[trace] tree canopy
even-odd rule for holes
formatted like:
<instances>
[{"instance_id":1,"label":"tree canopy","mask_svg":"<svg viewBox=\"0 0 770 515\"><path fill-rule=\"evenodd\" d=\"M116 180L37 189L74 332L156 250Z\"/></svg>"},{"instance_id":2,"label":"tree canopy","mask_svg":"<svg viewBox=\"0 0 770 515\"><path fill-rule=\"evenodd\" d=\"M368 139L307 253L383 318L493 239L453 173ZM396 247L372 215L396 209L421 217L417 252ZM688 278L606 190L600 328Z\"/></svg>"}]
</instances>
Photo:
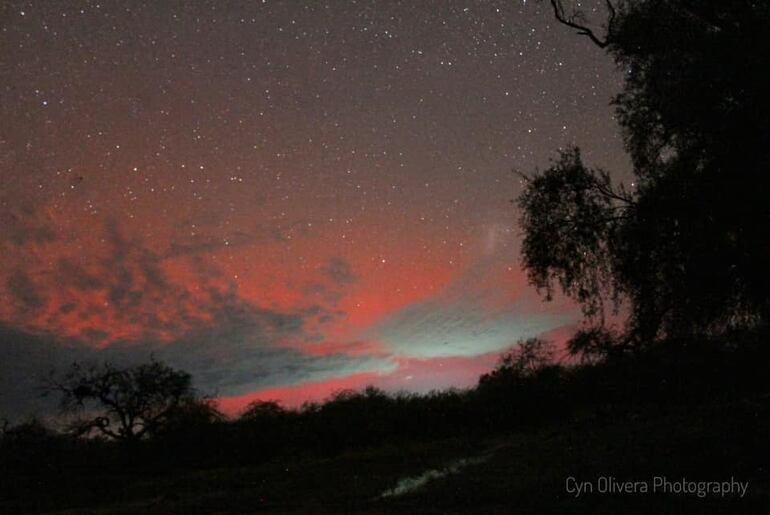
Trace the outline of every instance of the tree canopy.
<instances>
[{"instance_id":1,"label":"tree canopy","mask_svg":"<svg viewBox=\"0 0 770 515\"><path fill-rule=\"evenodd\" d=\"M157 432L165 425L174 414L195 403L196 399L191 384L191 376L187 372L176 370L161 362L153 360L147 363L121 368L108 363L101 365L86 365L74 362L61 378L52 379L48 390L60 395L60 406L64 412L77 414L78 418L72 425L75 432L81 435L95 433L123 441L132 441Z\"/></svg>"},{"instance_id":2,"label":"tree canopy","mask_svg":"<svg viewBox=\"0 0 770 515\"><path fill-rule=\"evenodd\" d=\"M587 37L613 58L625 76L624 88L613 100L635 177L633 187L613 186L609 173L585 166L577 148L567 148L547 171L528 175L526 188L518 200L524 237L522 257L531 282L549 295L556 286L580 303L590 326L581 333L578 348L596 348L592 335L605 347L608 333L598 330L603 326L605 307L625 304L629 318L622 339L627 343L642 344L669 337L721 333L732 328L766 326L770 316L770 205L765 197L770 156L770 76L764 68L770 60L770 3L745 0L645 0L607 1L607 21L602 32L589 27L586 15L559 0L550 0L557 20Z\"/></svg>"}]
</instances>

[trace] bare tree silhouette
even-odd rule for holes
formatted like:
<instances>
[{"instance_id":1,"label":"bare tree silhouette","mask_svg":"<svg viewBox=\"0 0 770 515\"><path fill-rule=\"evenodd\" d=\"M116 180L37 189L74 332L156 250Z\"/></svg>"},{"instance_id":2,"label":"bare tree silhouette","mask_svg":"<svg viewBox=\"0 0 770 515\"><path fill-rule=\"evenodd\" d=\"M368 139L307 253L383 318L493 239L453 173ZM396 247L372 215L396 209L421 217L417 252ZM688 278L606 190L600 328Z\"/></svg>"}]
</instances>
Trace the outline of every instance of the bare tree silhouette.
<instances>
[{"instance_id":1,"label":"bare tree silhouette","mask_svg":"<svg viewBox=\"0 0 770 515\"><path fill-rule=\"evenodd\" d=\"M191 384L191 376L183 371L176 370L161 362L154 361L124 368L120 368L108 363L100 366L75 363L59 379L52 374L46 391L60 395L60 406L63 412L77 414L78 418L72 424L72 430L78 435L99 434L121 441L135 441L160 430L175 410L196 400Z\"/></svg>"}]
</instances>

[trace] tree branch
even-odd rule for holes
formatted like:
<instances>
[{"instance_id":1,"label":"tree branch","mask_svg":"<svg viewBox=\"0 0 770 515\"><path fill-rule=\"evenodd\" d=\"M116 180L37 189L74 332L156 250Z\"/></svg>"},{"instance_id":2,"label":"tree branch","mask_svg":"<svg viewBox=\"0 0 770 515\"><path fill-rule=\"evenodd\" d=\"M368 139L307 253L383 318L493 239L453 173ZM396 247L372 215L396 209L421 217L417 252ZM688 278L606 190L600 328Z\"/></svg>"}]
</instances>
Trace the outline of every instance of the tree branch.
<instances>
[{"instance_id":1,"label":"tree branch","mask_svg":"<svg viewBox=\"0 0 770 515\"><path fill-rule=\"evenodd\" d=\"M75 421L71 427L73 428L75 436L82 436L87 434L94 430L96 430L105 435L117 440L121 440L123 439L121 435L109 429L110 422L108 418L100 416L90 420L81 420Z\"/></svg>"},{"instance_id":2,"label":"tree branch","mask_svg":"<svg viewBox=\"0 0 770 515\"><path fill-rule=\"evenodd\" d=\"M608 198L614 199L622 202L628 205L635 204L632 198L624 194L615 192L612 187L601 183L595 176L594 178L593 185L599 193L603 195Z\"/></svg>"},{"instance_id":3,"label":"tree branch","mask_svg":"<svg viewBox=\"0 0 770 515\"><path fill-rule=\"evenodd\" d=\"M591 29L586 26L581 24L576 21L578 17L575 13L571 16L565 15L564 7L561 0L549 0L553 9L555 18L561 23L571 28L576 29L578 34L587 36L594 44L600 48L606 48L609 44L612 31L612 25L616 16L616 10L610 0L605 0L609 12L609 16L607 26L607 33L604 39L600 39Z\"/></svg>"}]
</instances>

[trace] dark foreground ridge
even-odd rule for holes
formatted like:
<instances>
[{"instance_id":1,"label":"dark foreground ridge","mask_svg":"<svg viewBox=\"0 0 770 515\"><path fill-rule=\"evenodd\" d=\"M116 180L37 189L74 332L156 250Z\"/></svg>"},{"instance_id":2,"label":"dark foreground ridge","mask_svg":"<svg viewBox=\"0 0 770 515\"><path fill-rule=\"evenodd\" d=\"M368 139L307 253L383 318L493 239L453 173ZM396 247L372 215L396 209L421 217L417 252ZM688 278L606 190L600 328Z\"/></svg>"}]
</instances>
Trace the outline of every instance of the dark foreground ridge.
<instances>
[{"instance_id":1,"label":"dark foreground ridge","mask_svg":"<svg viewBox=\"0 0 770 515\"><path fill-rule=\"evenodd\" d=\"M36 421L5 428L0 445L0 513L560 513L760 513L770 502L768 471L770 415L770 382L765 371L769 356L761 335L740 335L741 342L670 342L638 354L609 357L601 363L566 365L535 359L519 350L507 356L470 391L390 395L371 387L361 392L342 391L323 404L309 404L298 410L286 410L275 403L254 403L238 419L226 419L209 403L197 399L179 407L152 434L133 441L55 432Z\"/></svg>"}]
</instances>

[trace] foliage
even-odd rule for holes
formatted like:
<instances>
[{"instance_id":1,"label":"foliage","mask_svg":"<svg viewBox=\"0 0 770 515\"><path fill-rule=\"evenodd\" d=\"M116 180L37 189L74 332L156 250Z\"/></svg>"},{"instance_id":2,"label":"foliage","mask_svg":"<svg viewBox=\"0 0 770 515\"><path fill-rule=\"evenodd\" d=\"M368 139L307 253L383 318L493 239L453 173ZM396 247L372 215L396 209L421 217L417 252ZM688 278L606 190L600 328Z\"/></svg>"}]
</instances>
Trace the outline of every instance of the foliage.
<instances>
[{"instance_id":1,"label":"foliage","mask_svg":"<svg viewBox=\"0 0 770 515\"><path fill-rule=\"evenodd\" d=\"M155 430L155 434L176 434L182 432L190 432L213 425L224 422L226 418L224 414L216 407L216 403L212 400L208 399L202 399L190 398L182 402L175 405L167 411L165 418L164 423Z\"/></svg>"},{"instance_id":2,"label":"foliage","mask_svg":"<svg viewBox=\"0 0 770 515\"><path fill-rule=\"evenodd\" d=\"M226 484L235 495L257 491L247 511L267 499L273 509L296 508L297 504L276 504L276 488L289 493L285 503L293 503L298 494L316 502L328 492L304 484L308 462L318 466L308 479L312 485L329 476L335 462L345 460L351 469L333 471L348 474L344 484L362 488L362 461L381 454L399 473L388 482L377 482L377 494L405 473L404 467L416 467L408 476L432 467L411 450L453 441L463 456L476 455L482 442L492 442L502 451L499 443L541 432L544 445L573 468L575 452L600 453L614 448L625 460L629 441L656 427L661 440L649 449L680 448L679 440L669 440L673 431L697 436L686 423L696 422L711 430L709 439L696 438L682 455L703 457L704 463L687 472L701 471L715 457L691 452L738 428L751 442L739 459L720 453L720 470L731 467L760 473L770 450L761 437L770 425L766 364L770 356L765 337L752 332L737 332L714 339L676 339L632 353L611 353L609 359L569 365L556 362L552 345L540 339L527 340L502 356L497 368L481 378L475 389L424 393L387 393L374 387L339 392L324 402L288 410L273 402L252 403L238 419L225 419L208 400L195 400L175 405L160 429L126 447L113 439L79 438L54 432L35 419L13 426L4 423L0 448L0 511L11 513L62 511L90 512L96 504L111 511L116 498L129 503L124 511L134 513L140 496L152 513L166 513L181 495L187 502L177 510L222 512L226 495L212 498L203 484ZM553 444L573 427L579 421L587 432L566 446ZM643 465L659 469L659 455L647 450L636 456ZM706 408L710 414L703 419L683 421L680 414ZM612 332L584 335L592 346L614 337ZM623 429L602 441L597 432L618 424ZM341 506L334 503L330 512L338 512ZM168 485L159 492L159 481Z\"/></svg>"},{"instance_id":3,"label":"foliage","mask_svg":"<svg viewBox=\"0 0 770 515\"><path fill-rule=\"evenodd\" d=\"M667 338L716 335L732 329L766 325L770 319L770 206L765 198L766 173L770 162L770 96L770 77L764 70L770 55L770 4L750 1L633 0L612 4L605 37L598 38L578 10L571 13L560 0L551 0L557 19L606 49L625 73L624 88L614 101L635 177L632 189L612 186L608 173L584 167L578 149L568 148L547 171L531 175L519 202L525 238L521 254L531 282L550 295L554 284L582 305L588 324L587 332L576 339L572 349L602 350L610 340L586 347L588 336L599 336L592 329L603 325L605 303L625 303L628 320L626 331L616 342L640 345Z\"/></svg>"},{"instance_id":4,"label":"foliage","mask_svg":"<svg viewBox=\"0 0 770 515\"><path fill-rule=\"evenodd\" d=\"M183 407L190 409L195 398L191 383L191 377L188 373L174 369L163 363L154 360L148 363L122 368L106 363L100 366L74 363L62 378L51 377L48 391L59 394L61 411L81 415L71 426L76 435L98 434L123 441L135 441L159 431L174 416L181 415Z\"/></svg>"},{"instance_id":5,"label":"foliage","mask_svg":"<svg viewBox=\"0 0 770 515\"><path fill-rule=\"evenodd\" d=\"M615 265L614 244L619 227L631 202L629 196L622 188L615 192L606 172L588 169L583 165L579 149L572 147L562 152L560 159L548 170L526 177L529 184L517 201L522 213L520 223L526 229L521 252L529 280L550 299L555 283L568 295L576 299L581 305L587 317L604 317L605 303L610 298L616 306L624 286L618 282Z\"/></svg>"},{"instance_id":6,"label":"foliage","mask_svg":"<svg viewBox=\"0 0 770 515\"><path fill-rule=\"evenodd\" d=\"M239 418L244 421L275 420L285 415L286 411L278 401L266 401L258 400L250 403L241 414Z\"/></svg>"},{"instance_id":7,"label":"foliage","mask_svg":"<svg viewBox=\"0 0 770 515\"><path fill-rule=\"evenodd\" d=\"M8 421L4 421L0 433L3 443L7 444L9 443L27 445L33 445L53 437L54 434L43 422L36 418L28 420L12 426Z\"/></svg>"},{"instance_id":8,"label":"foliage","mask_svg":"<svg viewBox=\"0 0 770 515\"><path fill-rule=\"evenodd\" d=\"M625 350L623 345L621 336L617 334L617 332L602 326L598 327L584 327L577 331L567 342L567 348L571 355L575 355L580 357L583 363L595 363L605 358L610 357L621 353Z\"/></svg>"},{"instance_id":9,"label":"foliage","mask_svg":"<svg viewBox=\"0 0 770 515\"><path fill-rule=\"evenodd\" d=\"M523 377L533 376L546 367L555 363L556 353L554 346L551 342L538 338L531 338L518 341L511 351L504 353L500 358L499 364L492 373L500 373L503 371L509 371L515 375Z\"/></svg>"}]
</instances>

